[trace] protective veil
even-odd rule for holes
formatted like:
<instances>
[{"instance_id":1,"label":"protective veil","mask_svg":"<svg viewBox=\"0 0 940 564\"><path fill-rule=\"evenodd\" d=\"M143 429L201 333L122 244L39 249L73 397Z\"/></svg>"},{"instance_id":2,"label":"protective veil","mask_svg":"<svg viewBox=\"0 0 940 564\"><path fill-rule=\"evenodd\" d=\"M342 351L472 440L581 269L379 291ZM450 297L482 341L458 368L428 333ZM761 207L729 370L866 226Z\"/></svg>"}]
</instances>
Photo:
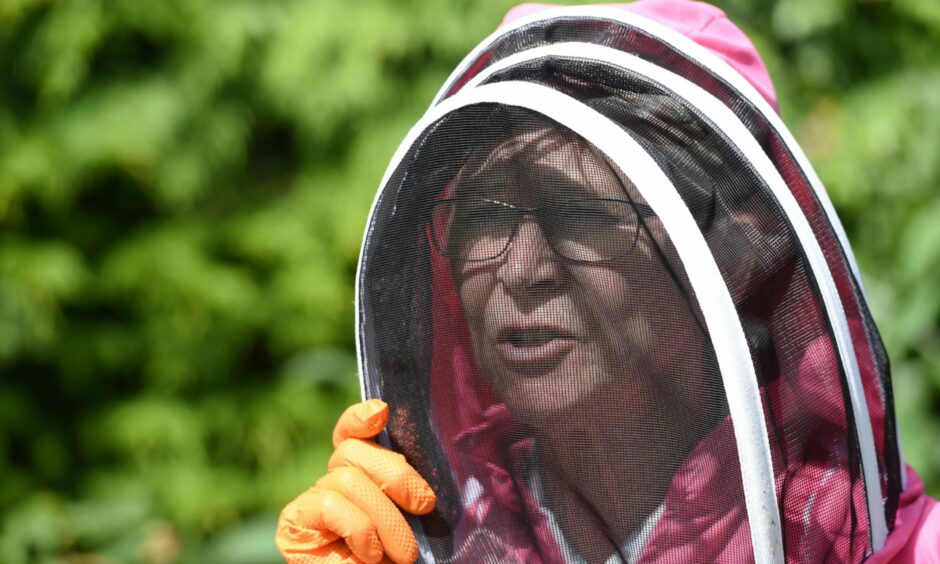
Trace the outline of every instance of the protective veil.
<instances>
[{"instance_id":1,"label":"protective veil","mask_svg":"<svg viewBox=\"0 0 940 564\"><path fill-rule=\"evenodd\" d=\"M856 562L883 548L895 524L903 482L887 360L850 250L830 203L809 163L775 113L772 86L750 43L718 10L702 4L646 1L622 7L547 9L525 6L462 62L392 159L370 214L357 280L358 338L363 394L388 401L392 414L385 443L404 455L436 490L436 512L412 521L424 560L446 562Z\"/></svg>"}]
</instances>

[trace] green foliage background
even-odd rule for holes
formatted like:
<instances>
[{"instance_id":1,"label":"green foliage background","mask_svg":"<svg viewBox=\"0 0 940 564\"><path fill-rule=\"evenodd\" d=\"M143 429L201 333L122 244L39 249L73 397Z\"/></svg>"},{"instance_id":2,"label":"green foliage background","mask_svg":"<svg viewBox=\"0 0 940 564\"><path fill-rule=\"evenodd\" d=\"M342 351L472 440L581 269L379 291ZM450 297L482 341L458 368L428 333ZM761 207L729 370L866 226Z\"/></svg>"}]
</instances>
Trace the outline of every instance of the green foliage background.
<instances>
[{"instance_id":1,"label":"green foliage background","mask_svg":"<svg viewBox=\"0 0 940 564\"><path fill-rule=\"evenodd\" d=\"M0 562L277 562L272 540L277 510L324 470L332 421L358 394L353 353L353 275L366 213L388 158L451 69L471 47L493 30L512 1L242 0L0 0L0 451ZM940 493L940 100L940 3L915 0L726 0L721 6L753 37L774 75L784 117L810 154L848 228L892 359L902 434L908 460L921 471L934 495Z\"/></svg>"}]
</instances>

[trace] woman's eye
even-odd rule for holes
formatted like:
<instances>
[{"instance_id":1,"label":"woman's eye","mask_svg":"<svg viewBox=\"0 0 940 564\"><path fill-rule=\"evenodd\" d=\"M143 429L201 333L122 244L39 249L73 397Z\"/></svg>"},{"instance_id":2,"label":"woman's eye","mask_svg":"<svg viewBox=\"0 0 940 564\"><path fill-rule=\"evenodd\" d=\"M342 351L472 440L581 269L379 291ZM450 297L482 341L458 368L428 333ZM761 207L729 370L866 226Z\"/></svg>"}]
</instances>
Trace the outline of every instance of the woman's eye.
<instances>
[{"instance_id":1,"label":"woman's eye","mask_svg":"<svg viewBox=\"0 0 940 564\"><path fill-rule=\"evenodd\" d=\"M468 210L464 215L465 219L469 221L477 221L484 220L488 218L493 217L494 214L492 208L482 207L476 207Z\"/></svg>"},{"instance_id":2,"label":"woman's eye","mask_svg":"<svg viewBox=\"0 0 940 564\"><path fill-rule=\"evenodd\" d=\"M565 215L567 220L570 222L582 223L590 225L611 225L619 223L622 220L618 216L603 210L592 208L577 208L568 211Z\"/></svg>"},{"instance_id":3,"label":"woman's eye","mask_svg":"<svg viewBox=\"0 0 940 564\"><path fill-rule=\"evenodd\" d=\"M515 215L512 209L501 205L493 205L491 206L482 206L471 208L468 212L464 214L465 221L477 224L485 223L491 225L512 222Z\"/></svg>"}]
</instances>

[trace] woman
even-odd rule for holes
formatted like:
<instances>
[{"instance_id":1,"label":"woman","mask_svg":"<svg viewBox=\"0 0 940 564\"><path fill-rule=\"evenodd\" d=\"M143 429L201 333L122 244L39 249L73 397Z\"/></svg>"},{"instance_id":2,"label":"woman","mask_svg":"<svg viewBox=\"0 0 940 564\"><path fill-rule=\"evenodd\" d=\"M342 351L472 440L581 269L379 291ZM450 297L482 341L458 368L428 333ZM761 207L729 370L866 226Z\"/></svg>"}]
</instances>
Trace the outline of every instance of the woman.
<instances>
[{"instance_id":1,"label":"woman","mask_svg":"<svg viewBox=\"0 0 940 564\"><path fill-rule=\"evenodd\" d=\"M375 401L353 407L338 423L330 473L283 511L278 544L291 561L413 559L435 560L481 562L861 561L936 549L936 514L918 494L916 476L903 486L886 360L864 300L850 251L808 164L774 115L772 87L748 40L715 9L698 3L649 1L625 6L633 15L606 9L552 12L524 6L509 16L538 12L507 25L467 58L394 157L373 209L361 259L357 297L364 394L388 402L392 419L383 442L403 456L366 441L380 432L390 411ZM408 526L392 502L411 514L426 516Z\"/></svg>"}]
</instances>

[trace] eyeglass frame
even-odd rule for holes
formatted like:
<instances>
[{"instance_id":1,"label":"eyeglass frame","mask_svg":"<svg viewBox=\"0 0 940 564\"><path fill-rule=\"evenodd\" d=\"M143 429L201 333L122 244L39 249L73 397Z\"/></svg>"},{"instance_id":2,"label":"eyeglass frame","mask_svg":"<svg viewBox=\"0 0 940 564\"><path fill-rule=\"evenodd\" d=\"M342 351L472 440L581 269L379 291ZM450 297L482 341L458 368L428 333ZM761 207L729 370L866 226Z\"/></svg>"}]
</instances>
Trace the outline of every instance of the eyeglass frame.
<instances>
[{"instance_id":1,"label":"eyeglass frame","mask_svg":"<svg viewBox=\"0 0 940 564\"><path fill-rule=\"evenodd\" d=\"M594 264L608 262L622 258L632 252L635 242L630 249L623 253L612 257L596 260L576 259L571 258L558 251L549 233L545 228L544 210L561 206L569 205L587 201L594 202L614 202L628 205L633 210L637 217L638 225L645 225L644 218L658 216L651 207L646 204L636 202L631 199L607 198L580 198L557 203L546 206L530 207L520 206L488 198L479 197L475 198L459 197L435 201L429 208L429 221L433 221L435 208L441 205L471 201L482 201L502 206L517 211L518 217L508 238L505 245L500 252L490 257L479 259L464 259L453 256L444 250L436 234L436 230L433 225L429 225L430 231L430 238L435 248L443 257L463 262L476 263L490 261L500 257L507 252L518 232L523 219L527 214L535 217L548 245L557 256L569 262Z\"/></svg>"}]
</instances>

